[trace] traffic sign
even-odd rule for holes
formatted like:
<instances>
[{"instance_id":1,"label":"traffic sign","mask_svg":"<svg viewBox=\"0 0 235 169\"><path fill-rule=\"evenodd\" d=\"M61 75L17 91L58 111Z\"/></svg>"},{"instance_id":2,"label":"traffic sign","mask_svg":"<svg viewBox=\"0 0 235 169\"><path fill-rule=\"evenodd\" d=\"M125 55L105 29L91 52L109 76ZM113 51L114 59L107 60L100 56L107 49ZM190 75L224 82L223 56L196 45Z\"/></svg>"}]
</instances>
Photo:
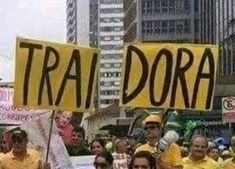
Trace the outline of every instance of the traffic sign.
<instances>
[{"instance_id":1,"label":"traffic sign","mask_svg":"<svg viewBox=\"0 0 235 169\"><path fill-rule=\"evenodd\" d=\"M223 121L228 122L235 122L235 97L229 96L231 97L223 97L222 100L222 115Z\"/></svg>"}]
</instances>

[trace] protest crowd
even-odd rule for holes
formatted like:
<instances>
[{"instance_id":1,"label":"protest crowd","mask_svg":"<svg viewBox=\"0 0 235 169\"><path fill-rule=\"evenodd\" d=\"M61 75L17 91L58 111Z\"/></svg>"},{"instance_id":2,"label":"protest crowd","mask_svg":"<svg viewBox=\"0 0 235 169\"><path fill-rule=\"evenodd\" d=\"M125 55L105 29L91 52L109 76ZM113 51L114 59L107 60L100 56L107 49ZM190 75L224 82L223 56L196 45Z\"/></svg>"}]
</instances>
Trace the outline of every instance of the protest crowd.
<instances>
[{"instance_id":1,"label":"protest crowd","mask_svg":"<svg viewBox=\"0 0 235 169\"><path fill-rule=\"evenodd\" d=\"M192 135L190 141L185 141L181 140L179 134L174 131L168 131L164 133L164 126L162 118L159 114L149 114L143 121L143 128L145 131L145 137L142 141L138 135L133 135L123 138L119 138L114 136L106 138L100 137L98 136L88 144L85 139L86 137L84 128L78 125L70 125L71 112L63 112L63 116L59 114L60 118L56 118L57 130L63 140L70 157L93 156L92 161L86 161L91 165L86 168L107 169L188 169L196 169L200 168L209 169L235 169L235 153L235 136L231 137L230 144L223 144L223 140L212 140L201 135ZM10 148L2 147L3 152L1 153L0 162L0 169L16 169L16 165L18 169L49 169L51 168L50 164L41 158L40 153L37 149L28 147L28 134L23 130L18 127L6 132L10 138L9 139ZM69 127L66 129L63 127Z\"/></svg>"},{"instance_id":2,"label":"protest crowd","mask_svg":"<svg viewBox=\"0 0 235 169\"><path fill-rule=\"evenodd\" d=\"M235 169L235 135L231 136L229 143L220 138L208 137L207 133L200 133L194 132L194 123L187 119L186 124L186 134L167 127L166 123L172 123L174 112L170 113L172 119L165 119L165 110L189 110L212 111L218 55L218 47L210 45L194 45L146 43L140 44L128 44L124 47L122 76L119 103L119 107L136 109L140 108L157 110L151 112L141 120L140 127L145 134L136 133L126 134L122 137L109 134L106 138L96 134L92 141L88 141L83 124L72 121L72 112L89 113L94 111L94 101L98 63L100 51L94 48L79 47L75 45L64 44L26 39L18 37L16 41L16 71L14 86L14 100L13 97L13 89L0 88L0 102L1 124L9 124L2 132L2 151L0 159L0 169ZM233 101L230 96L223 104L230 108ZM231 113L230 111L222 117L229 122ZM94 129L91 123L87 128ZM22 110L16 111L15 106ZM13 114L12 118L9 114Z\"/></svg>"}]
</instances>

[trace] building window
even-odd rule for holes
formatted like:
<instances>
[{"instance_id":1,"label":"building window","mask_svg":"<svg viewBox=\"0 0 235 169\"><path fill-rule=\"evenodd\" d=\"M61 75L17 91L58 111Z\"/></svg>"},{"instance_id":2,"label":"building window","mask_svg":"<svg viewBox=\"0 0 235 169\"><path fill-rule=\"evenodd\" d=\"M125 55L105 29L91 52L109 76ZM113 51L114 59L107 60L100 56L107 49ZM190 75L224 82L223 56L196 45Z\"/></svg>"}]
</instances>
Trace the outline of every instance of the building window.
<instances>
[{"instance_id":1,"label":"building window","mask_svg":"<svg viewBox=\"0 0 235 169\"><path fill-rule=\"evenodd\" d=\"M117 23L121 22L121 19L119 18L114 18L113 21Z\"/></svg>"},{"instance_id":2,"label":"building window","mask_svg":"<svg viewBox=\"0 0 235 169\"><path fill-rule=\"evenodd\" d=\"M122 0L101 0L100 3L103 4L117 4L122 3Z\"/></svg>"},{"instance_id":3,"label":"building window","mask_svg":"<svg viewBox=\"0 0 235 169\"><path fill-rule=\"evenodd\" d=\"M175 13L175 0L171 0L169 3L169 13L172 13L170 14Z\"/></svg>"},{"instance_id":4,"label":"building window","mask_svg":"<svg viewBox=\"0 0 235 169\"><path fill-rule=\"evenodd\" d=\"M143 21L142 24L142 33L145 34L146 32L147 25L146 22Z\"/></svg>"},{"instance_id":5,"label":"building window","mask_svg":"<svg viewBox=\"0 0 235 169\"><path fill-rule=\"evenodd\" d=\"M147 2L146 1L142 1L142 13L145 14L147 10Z\"/></svg>"},{"instance_id":6,"label":"building window","mask_svg":"<svg viewBox=\"0 0 235 169\"><path fill-rule=\"evenodd\" d=\"M195 0L194 3L194 9L195 13L198 13L199 11L199 1Z\"/></svg>"},{"instance_id":7,"label":"building window","mask_svg":"<svg viewBox=\"0 0 235 169\"><path fill-rule=\"evenodd\" d=\"M115 81L114 84L116 86L120 86L120 81Z\"/></svg>"},{"instance_id":8,"label":"building window","mask_svg":"<svg viewBox=\"0 0 235 169\"><path fill-rule=\"evenodd\" d=\"M114 90L113 93L114 95L118 95L118 90Z\"/></svg>"},{"instance_id":9,"label":"building window","mask_svg":"<svg viewBox=\"0 0 235 169\"><path fill-rule=\"evenodd\" d=\"M232 74L231 61L231 50L228 50L228 74Z\"/></svg>"},{"instance_id":10,"label":"building window","mask_svg":"<svg viewBox=\"0 0 235 169\"><path fill-rule=\"evenodd\" d=\"M105 82L104 86L110 86L111 85L110 82Z\"/></svg>"},{"instance_id":11,"label":"building window","mask_svg":"<svg viewBox=\"0 0 235 169\"><path fill-rule=\"evenodd\" d=\"M233 74L235 74L235 55L232 55L233 59Z\"/></svg>"},{"instance_id":12,"label":"building window","mask_svg":"<svg viewBox=\"0 0 235 169\"><path fill-rule=\"evenodd\" d=\"M190 20L185 20L184 23L184 32L186 33L190 33Z\"/></svg>"},{"instance_id":13,"label":"building window","mask_svg":"<svg viewBox=\"0 0 235 169\"><path fill-rule=\"evenodd\" d=\"M154 33L155 33L159 34L160 32L160 21L154 21Z\"/></svg>"},{"instance_id":14,"label":"building window","mask_svg":"<svg viewBox=\"0 0 235 169\"><path fill-rule=\"evenodd\" d=\"M114 77L120 77L121 73L119 72L115 72L114 75Z\"/></svg>"},{"instance_id":15,"label":"building window","mask_svg":"<svg viewBox=\"0 0 235 169\"><path fill-rule=\"evenodd\" d=\"M114 37L114 40L117 41L121 40L121 37Z\"/></svg>"},{"instance_id":16,"label":"building window","mask_svg":"<svg viewBox=\"0 0 235 169\"><path fill-rule=\"evenodd\" d=\"M182 0L178 0L177 2L176 0L176 13L182 13L183 9L184 5L183 7L184 3Z\"/></svg>"},{"instance_id":17,"label":"building window","mask_svg":"<svg viewBox=\"0 0 235 169\"><path fill-rule=\"evenodd\" d=\"M104 40L107 41L111 40L111 38L109 37L104 37Z\"/></svg>"},{"instance_id":18,"label":"building window","mask_svg":"<svg viewBox=\"0 0 235 169\"><path fill-rule=\"evenodd\" d=\"M224 47L223 53L222 57L223 55L223 69L224 75L227 75L227 69L226 71L227 67L227 59L226 54L226 50Z\"/></svg>"},{"instance_id":19,"label":"building window","mask_svg":"<svg viewBox=\"0 0 235 169\"><path fill-rule=\"evenodd\" d=\"M113 55L112 58L115 59L120 59L121 57L121 55Z\"/></svg>"},{"instance_id":20,"label":"building window","mask_svg":"<svg viewBox=\"0 0 235 169\"><path fill-rule=\"evenodd\" d=\"M111 64L103 64L104 66L104 68L110 68L111 66Z\"/></svg>"},{"instance_id":21,"label":"building window","mask_svg":"<svg viewBox=\"0 0 235 169\"><path fill-rule=\"evenodd\" d=\"M113 29L113 27L104 27L103 26L102 31L107 32L111 32Z\"/></svg>"},{"instance_id":22,"label":"building window","mask_svg":"<svg viewBox=\"0 0 235 169\"><path fill-rule=\"evenodd\" d=\"M162 3L162 13L167 13L168 9L168 1L161 1Z\"/></svg>"},{"instance_id":23,"label":"building window","mask_svg":"<svg viewBox=\"0 0 235 169\"><path fill-rule=\"evenodd\" d=\"M199 31L199 20L197 19L195 19L194 22L195 33L198 33Z\"/></svg>"},{"instance_id":24,"label":"building window","mask_svg":"<svg viewBox=\"0 0 235 169\"><path fill-rule=\"evenodd\" d=\"M102 100L101 99L101 104L110 104L110 100L106 99Z\"/></svg>"},{"instance_id":25,"label":"building window","mask_svg":"<svg viewBox=\"0 0 235 169\"><path fill-rule=\"evenodd\" d=\"M189 11L190 9L190 5L189 0L184 0L184 7L186 11ZM198 2L197 0L196 2Z\"/></svg>"},{"instance_id":26,"label":"building window","mask_svg":"<svg viewBox=\"0 0 235 169\"><path fill-rule=\"evenodd\" d=\"M182 21L177 21L176 26L176 32L180 34L182 33L183 29L183 25Z\"/></svg>"},{"instance_id":27,"label":"building window","mask_svg":"<svg viewBox=\"0 0 235 169\"><path fill-rule=\"evenodd\" d=\"M152 34L153 30L152 27L152 23L154 22L150 21L147 21L147 29L146 30L147 34Z\"/></svg>"},{"instance_id":28,"label":"building window","mask_svg":"<svg viewBox=\"0 0 235 169\"><path fill-rule=\"evenodd\" d=\"M162 23L162 33L167 33L167 27L168 29L167 22L168 21L162 21L161 25Z\"/></svg>"},{"instance_id":29,"label":"building window","mask_svg":"<svg viewBox=\"0 0 235 169\"><path fill-rule=\"evenodd\" d=\"M114 31L117 31L115 32L120 31L121 31L122 27L114 27Z\"/></svg>"},{"instance_id":30,"label":"building window","mask_svg":"<svg viewBox=\"0 0 235 169\"><path fill-rule=\"evenodd\" d=\"M152 9L153 5L152 1L147 1L147 14L152 14Z\"/></svg>"},{"instance_id":31,"label":"building window","mask_svg":"<svg viewBox=\"0 0 235 169\"><path fill-rule=\"evenodd\" d=\"M169 21L169 33L175 33L175 22L176 21L173 20Z\"/></svg>"},{"instance_id":32,"label":"building window","mask_svg":"<svg viewBox=\"0 0 235 169\"><path fill-rule=\"evenodd\" d=\"M108 23L110 22L110 18L105 18L104 17L103 22Z\"/></svg>"},{"instance_id":33,"label":"building window","mask_svg":"<svg viewBox=\"0 0 235 169\"><path fill-rule=\"evenodd\" d=\"M155 1L157 0L153 1L154 11L154 13L160 13L160 9L161 9L160 5L160 1Z\"/></svg>"},{"instance_id":34,"label":"building window","mask_svg":"<svg viewBox=\"0 0 235 169\"><path fill-rule=\"evenodd\" d=\"M121 66L121 64L119 63L114 63L114 67L116 68L120 68Z\"/></svg>"}]
</instances>

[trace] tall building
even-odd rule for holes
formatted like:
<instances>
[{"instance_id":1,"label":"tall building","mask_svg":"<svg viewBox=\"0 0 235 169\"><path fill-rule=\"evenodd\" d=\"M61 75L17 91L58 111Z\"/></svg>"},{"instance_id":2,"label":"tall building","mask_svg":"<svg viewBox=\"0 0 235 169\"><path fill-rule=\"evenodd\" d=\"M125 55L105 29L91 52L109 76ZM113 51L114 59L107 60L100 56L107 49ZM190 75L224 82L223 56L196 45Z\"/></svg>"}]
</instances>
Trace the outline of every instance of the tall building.
<instances>
[{"instance_id":1,"label":"tall building","mask_svg":"<svg viewBox=\"0 0 235 169\"><path fill-rule=\"evenodd\" d=\"M66 10L67 16L67 20L66 18L67 24L67 42L70 43L77 44L77 1L75 0L67 0L67 5L66 3L67 8L67 12Z\"/></svg>"},{"instance_id":2,"label":"tall building","mask_svg":"<svg viewBox=\"0 0 235 169\"><path fill-rule=\"evenodd\" d=\"M217 11L218 15L217 20L218 38L218 42L220 46L220 76L224 82L229 83L235 83L235 48L234 50L235 44L235 0L217 0Z\"/></svg>"},{"instance_id":3,"label":"tall building","mask_svg":"<svg viewBox=\"0 0 235 169\"><path fill-rule=\"evenodd\" d=\"M90 11L89 28L89 43L91 47L98 47L98 6L99 8L98 4L98 0L90 0L90 8L89 6Z\"/></svg>"},{"instance_id":4,"label":"tall building","mask_svg":"<svg viewBox=\"0 0 235 169\"><path fill-rule=\"evenodd\" d=\"M119 97L120 84L121 74L121 65L122 61L121 57L122 53L124 29L123 28L123 20L124 16L123 9L123 0L99 0L98 9L98 45L101 50L100 67L99 82L98 91L99 103L98 101L99 108L103 108L108 106L118 101Z\"/></svg>"},{"instance_id":5,"label":"tall building","mask_svg":"<svg viewBox=\"0 0 235 169\"><path fill-rule=\"evenodd\" d=\"M215 28L215 0L124 0L124 11L125 15L124 20L124 27L125 31L124 40L126 42L140 41L145 42L151 41L170 42L174 42L203 43L207 43L211 44L215 43L216 39Z\"/></svg>"},{"instance_id":6,"label":"tall building","mask_svg":"<svg viewBox=\"0 0 235 169\"><path fill-rule=\"evenodd\" d=\"M89 1L69 0L67 0L67 42L84 46L89 46Z\"/></svg>"},{"instance_id":7,"label":"tall building","mask_svg":"<svg viewBox=\"0 0 235 169\"><path fill-rule=\"evenodd\" d=\"M123 9L123 0L91 0L87 1L73 0L67 0L67 42L75 44L79 44L92 47L97 47L101 49L100 67L96 96L95 100L96 104L96 108L103 108L108 106L118 101L119 97L119 93L121 74L121 67L122 59L121 59L123 43L123 37L124 33L123 28L123 20L124 16Z\"/></svg>"}]
</instances>

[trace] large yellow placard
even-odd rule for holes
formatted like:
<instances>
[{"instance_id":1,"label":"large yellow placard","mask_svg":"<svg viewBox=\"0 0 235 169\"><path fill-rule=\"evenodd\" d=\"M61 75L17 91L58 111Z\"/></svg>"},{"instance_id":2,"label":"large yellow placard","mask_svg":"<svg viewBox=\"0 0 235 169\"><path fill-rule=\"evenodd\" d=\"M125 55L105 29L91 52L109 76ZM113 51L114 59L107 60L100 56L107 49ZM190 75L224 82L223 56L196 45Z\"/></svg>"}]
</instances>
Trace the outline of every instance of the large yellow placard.
<instances>
[{"instance_id":1,"label":"large yellow placard","mask_svg":"<svg viewBox=\"0 0 235 169\"><path fill-rule=\"evenodd\" d=\"M145 43L143 44L126 44L124 48L122 76L122 89L120 93L120 106L135 107L156 107L163 108L184 109L207 110L211 111L216 78L216 72L218 56L218 46L212 45L175 44Z\"/></svg>"},{"instance_id":2,"label":"large yellow placard","mask_svg":"<svg viewBox=\"0 0 235 169\"><path fill-rule=\"evenodd\" d=\"M80 111L89 111L93 109L94 93L96 82L96 78L99 60L99 50L91 48L79 47L74 45L54 43L50 42L33 40L21 38L18 37L16 47L16 57L15 80L15 86L14 105L20 107L28 107L46 109Z\"/></svg>"}]
</instances>

